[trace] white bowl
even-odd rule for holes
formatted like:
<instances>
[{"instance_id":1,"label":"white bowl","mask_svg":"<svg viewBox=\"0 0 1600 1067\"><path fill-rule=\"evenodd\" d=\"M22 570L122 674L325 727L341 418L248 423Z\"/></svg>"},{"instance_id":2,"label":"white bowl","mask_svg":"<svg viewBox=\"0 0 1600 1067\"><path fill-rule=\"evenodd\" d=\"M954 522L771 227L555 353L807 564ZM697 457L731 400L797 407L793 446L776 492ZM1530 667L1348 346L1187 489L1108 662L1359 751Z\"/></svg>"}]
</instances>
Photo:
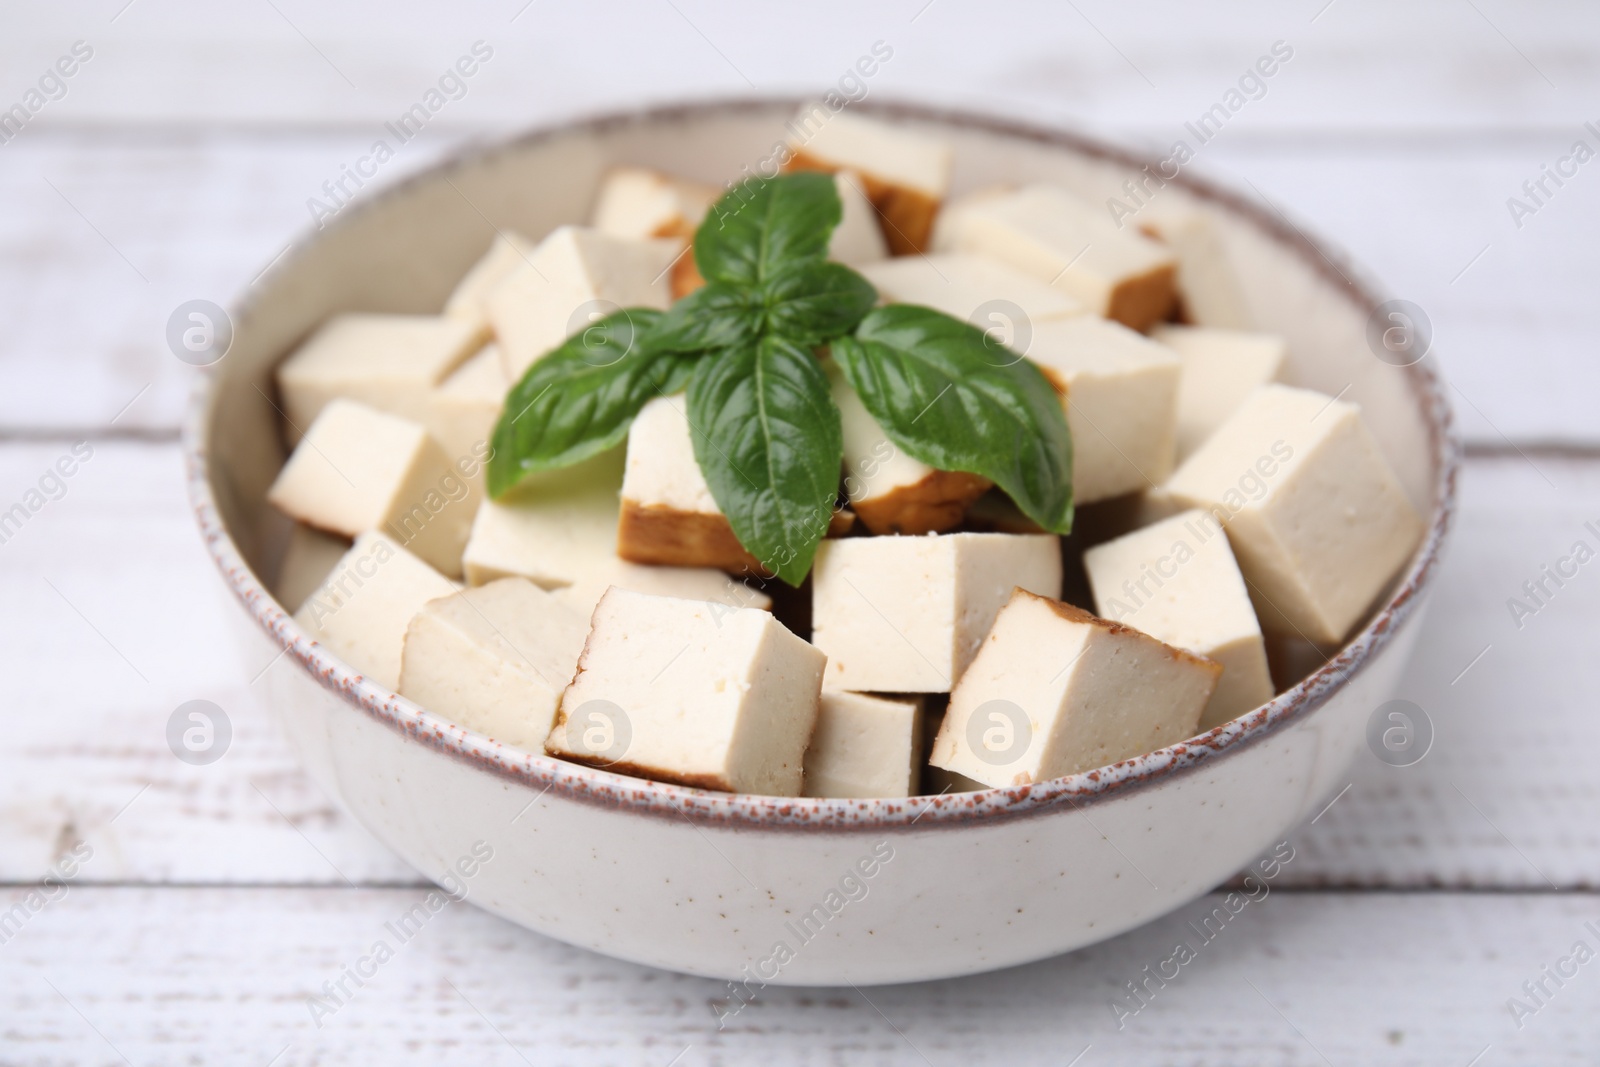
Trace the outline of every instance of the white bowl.
<instances>
[{"instance_id":1,"label":"white bowl","mask_svg":"<svg viewBox=\"0 0 1600 1067\"><path fill-rule=\"evenodd\" d=\"M1192 899L1237 872L1319 807L1362 745L1370 713L1390 697L1412 644L1452 511L1457 459L1440 379L1428 360L1402 369L1376 359L1364 338L1375 292L1283 217L1185 175L1158 194L1174 203L1201 201L1213 209L1262 325L1290 339L1290 382L1355 400L1410 496L1428 518L1428 537L1368 624L1331 661L1274 701L1210 733L1111 767L1024 787L908 800L812 800L733 795L655 784L509 749L427 712L363 676L311 640L265 589L288 527L262 499L283 458L272 386L273 365L326 315L345 310L433 312L500 227L532 235L587 217L599 173L614 163L646 164L718 183L770 158L794 101L694 105L578 123L456 158L348 209L277 264L236 307L233 348L199 385L186 430L191 497L208 546L241 608L236 618L262 661L287 649L259 683L312 775L373 832L420 871L495 914L566 942L663 968L745 981L800 985L897 982L967 974L1035 960L1109 938ZM1103 199L1148 161L1071 134L913 107L862 107L953 140L957 192L996 182L1051 180Z\"/></svg>"}]
</instances>

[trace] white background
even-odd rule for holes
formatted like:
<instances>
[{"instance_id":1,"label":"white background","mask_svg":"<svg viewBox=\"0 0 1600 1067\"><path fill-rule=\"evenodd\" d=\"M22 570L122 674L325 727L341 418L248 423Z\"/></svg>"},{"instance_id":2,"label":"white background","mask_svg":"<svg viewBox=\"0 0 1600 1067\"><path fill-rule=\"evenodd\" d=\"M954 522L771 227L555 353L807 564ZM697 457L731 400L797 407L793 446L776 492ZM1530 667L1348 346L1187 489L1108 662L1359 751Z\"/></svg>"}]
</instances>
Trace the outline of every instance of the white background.
<instances>
[{"instance_id":1,"label":"white background","mask_svg":"<svg viewBox=\"0 0 1600 1067\"><path fill-rule=\"evenodd\" d=\"M761 5L664 0L605 5L550 2L312 4L306 0L113 1L0 6L0 109L16 101L78 40L95 53L0 155L0 508L10 506L79 438L95 450L67 489L0 550L0 657L9 683L0 760L0 904L21 898L78 843L94 851L71 887L0 947L0 1063L312 1062L921 1063L1430 1063L1592 1062L1600 1027L1600 961L1587 966L1519 1029L1506 1002L1600 922L1600 724L1595 711L1600 563L1591 564L1519 630L1505 602L1600 519L1600 364L1593 345L1600 160L1586 165L1518 228L1505 203L1580 138L1600 147L1600 8L1579 4L1308 2L1182 4L906 2ZM710 1006L721 986L624 965L560 946L461 906L447 910L335 1018L316 1028L304 1003L421 893L417 879L309 785L254 702L248 682L264 664L242 663L221 636L221 598L182 501L175 430L191 372L165 350L161 329L175 305L198 296L225 303L311 224L306 202L479 39L494 57L379 177L389 183L456 146L579 115L692 98L785 94L825 89L879 39L895 50L869 92L1064 125L1162 149L1279 39L1295 56L1201 153L1195 169L1259 193L1427 310L1469 447L1461 521L1420 648L1401 693L1428 711L1438 738L1424 762L1400 770L1363 758L1345 795L1295 837L1297 856L1266 903L1254 906L1121 1033L1105 1005L1121 984L1168 953L1189 912L1073 956L978 979L882 990L771 991L719 1033ZM166 749L166 718L193 697L227 708L235 739L221 763L187 767Z\"/></svg>"}]
</instances>

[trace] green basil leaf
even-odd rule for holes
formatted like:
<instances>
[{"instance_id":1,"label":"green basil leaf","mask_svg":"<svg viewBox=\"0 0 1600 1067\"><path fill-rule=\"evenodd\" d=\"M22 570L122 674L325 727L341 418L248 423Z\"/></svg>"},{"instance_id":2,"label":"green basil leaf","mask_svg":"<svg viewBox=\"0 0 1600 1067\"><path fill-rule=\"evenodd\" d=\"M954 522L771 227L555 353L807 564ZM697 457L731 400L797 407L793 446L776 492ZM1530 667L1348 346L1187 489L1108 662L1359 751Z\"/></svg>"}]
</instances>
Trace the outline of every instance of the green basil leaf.
<instances>
[{"instance_id":1,"label":"green basil leaf","mask_svg":"<svg viewBox=\"0 0 1600 1067\"><path fill-rule=\"evenodd\" d=\"M663 316L658 310L637 308L621 310L592 324L534 363L510 391L491 440L493 451L485 472L489 494L499 498L530 473L568 466L611 448L623 440L635 415L648 399L685 387L695 357L657 350L649 342L649 334Z\"/></svg>"},{"instance_id":2,"label":"green basil leaf","mask_svg":"<svg viewBox=\"0 0 1600 1067\"><path fill-rule=\"evenodd\" d=\"M690 352L733 347L752 342L761 331L763 308L758 296L749 289L722 282L711 282L678 300L651 331L650 344L657 351Z\"/></svg>"},{"instance_id":3,"label":"green basil leaf","mask_svg":"<svg viewBox=\"0 0 1600 1067\"><path fill-rule=\"evenodd\" d=\"M877 292L870 282L855 271L841 264L822 261L810 261L793 266L768 280L761 288L767 327L770 331L805 346L814 347L852 331L877 302Z\"/></svg>"},{"instance_id":4,"label":"green basil leaf","mask_svg":"<svg viewBox=\"0 0 1600 1067\"><path fill-rule=\"evenodd\" d=\"M1022 356L997 366L989 339L976 327L928 308L892 304L869 313L851 337L834 341L832 352L847 380L892 441L912 457L938 469L969 472L988 478L1007 492L1026 515L1048 530L1066 534L1072 527L1072 442L1060 398L1042 372Z\"/></svg>"},{"instance_id":5,"label":"green basil leaf","mask_svg":"<svg viewBox=\"0 0 1600 1067\"><path fill-rule=\"evenodd\" d=\"M827 530L838 491L843 451L839 411L831 399L827 379L815 355L785 338L769 336L754 344L720 353L699 363L688 387L688 410L696 458L713 496L742 544L769 570L791 586L798 586L809 571L818 545Z\"/></svg>"},{"instance_id":6,"label":"green basil leaf","mask_svg":"<svg viewBox=\"0 0 1600 1067\"><path fill-rule=\"evenodd\" d=\"M841 219L842 207L832 175L804 172L769 178L752 178L734 187L712 206L695 234L694 251L697 266L708 282L719 281L752 288L788 267L807 260L825 258L832 232Z\"/></svg>"}]
</instances>

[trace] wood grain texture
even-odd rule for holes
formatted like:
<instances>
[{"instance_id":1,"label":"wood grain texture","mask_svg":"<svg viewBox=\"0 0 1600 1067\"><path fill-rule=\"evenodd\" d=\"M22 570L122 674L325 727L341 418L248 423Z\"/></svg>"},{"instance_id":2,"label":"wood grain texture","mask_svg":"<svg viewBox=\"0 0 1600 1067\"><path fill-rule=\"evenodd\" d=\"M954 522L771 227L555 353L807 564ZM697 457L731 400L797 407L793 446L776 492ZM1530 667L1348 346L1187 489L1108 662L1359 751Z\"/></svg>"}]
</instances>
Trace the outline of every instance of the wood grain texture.
<instances>
[{"instance_id":1,"label":"wood grain texture","mask_svg":"<svg viewBox=\"0 0 1600 1067\"><path fill-rule=\"evenodd\" d=\"M1241 910L1208 942L1195 932L1223 898L1204 898L1133 933L1064 957L975 978L896 987L753 990L754 1000L732 1015L727 983L664 973L569 948L460 904L447 906L404 942L389 925L419 901L419 890L73 888L0 946L0 1039L7 1064L227 1063L288 1065L404 1062L706 1065L776 1062L803 1064L1286 1064L1368 1063L1424 1065L1591 1063L1600 1022L1600 963L1588 962L1518 1028L1506 1003L1584 939L1594 949L1600 898L1587 894L1504 895L1271 893ZM1181 941L1195 954L1138 1012L1119 1019L1112 1002L1134 1007L1124 985L1156 970ZM315 1014L308 1003L381 942L393 952L362 984Z\"/></svg>"},{"instance_id":2,"label":"wood grain texture","mask_svg":"<svg viewBox=\"0 0 1600 1067\"><path fill-rule=\"evenodd\" d=\"M241 662L230 641L228 606L186 514L175 445L100 442L59 501L48 504L0 552L0 591L11 611L0 617L0 647L12 669L15 743L0 749L0 880L33 881L80 836L96 850L81 877L87 881L314 884L413 882L414 877L308 784L248 684L266 664ZM1473 460L1465 478L1462 520L1400 696L1420 704L1435 726L1436 742L1422 763L1399 769L1362 756L1347 792L1320 818L1288 880L1302 885L1427 886L1546 889L1600 886L1600 832L1592 816L1600 806L1600 721L1591 714L1600 665L1592 653L1600 601L1600 563L1589 564L1518 631L1504 602L1581 537L1600 547L1583 522L1600 522L1600 464L1540 456ZM229 716L236 734L226 757L211 766L192 767L174 758L165 740L167 721L179 704L194 697L215 701ZM0 501L17 500L66 445L16 443L0 448Z\"/></svg>"}]
</instances>

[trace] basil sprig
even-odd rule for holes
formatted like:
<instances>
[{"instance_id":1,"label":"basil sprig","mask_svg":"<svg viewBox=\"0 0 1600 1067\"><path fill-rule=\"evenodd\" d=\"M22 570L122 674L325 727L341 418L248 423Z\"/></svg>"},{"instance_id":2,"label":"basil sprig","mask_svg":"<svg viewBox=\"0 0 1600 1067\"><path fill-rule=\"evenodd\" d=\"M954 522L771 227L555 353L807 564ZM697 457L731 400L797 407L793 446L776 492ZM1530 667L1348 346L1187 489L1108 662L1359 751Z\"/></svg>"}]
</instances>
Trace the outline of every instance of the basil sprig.
<instances>
[{"instance_id":1,"label":"basil sprig","mask_svg":"<svg viewBox=\"0 0 1600 1067\"><path fill-rule=\"evenodd\" d=\"M993 342L972 326L924 306L893 305L872 310L878 294L862 275L825 257L842 209L832 177L818 173L746 180L713 205L694 237L695 264L708 283L664 312L640 308L620 310L581 331L535 362L510 392L493 436L487 478L490 495L500 497L531 473L574 464L621 443L640 408L653 397L686 390L695 456L713 496L743 546L781 580L798 586L808 572L837 500L843 452L839 413L814 350L828 345L850 385L896 447L933 468L983 475L1008 492L1023 512L1046 529L1067 533L1072 522L1071 440L1059 398L1039 369L1020 357L995 363Z\"/></svg>"}]
</instances>

